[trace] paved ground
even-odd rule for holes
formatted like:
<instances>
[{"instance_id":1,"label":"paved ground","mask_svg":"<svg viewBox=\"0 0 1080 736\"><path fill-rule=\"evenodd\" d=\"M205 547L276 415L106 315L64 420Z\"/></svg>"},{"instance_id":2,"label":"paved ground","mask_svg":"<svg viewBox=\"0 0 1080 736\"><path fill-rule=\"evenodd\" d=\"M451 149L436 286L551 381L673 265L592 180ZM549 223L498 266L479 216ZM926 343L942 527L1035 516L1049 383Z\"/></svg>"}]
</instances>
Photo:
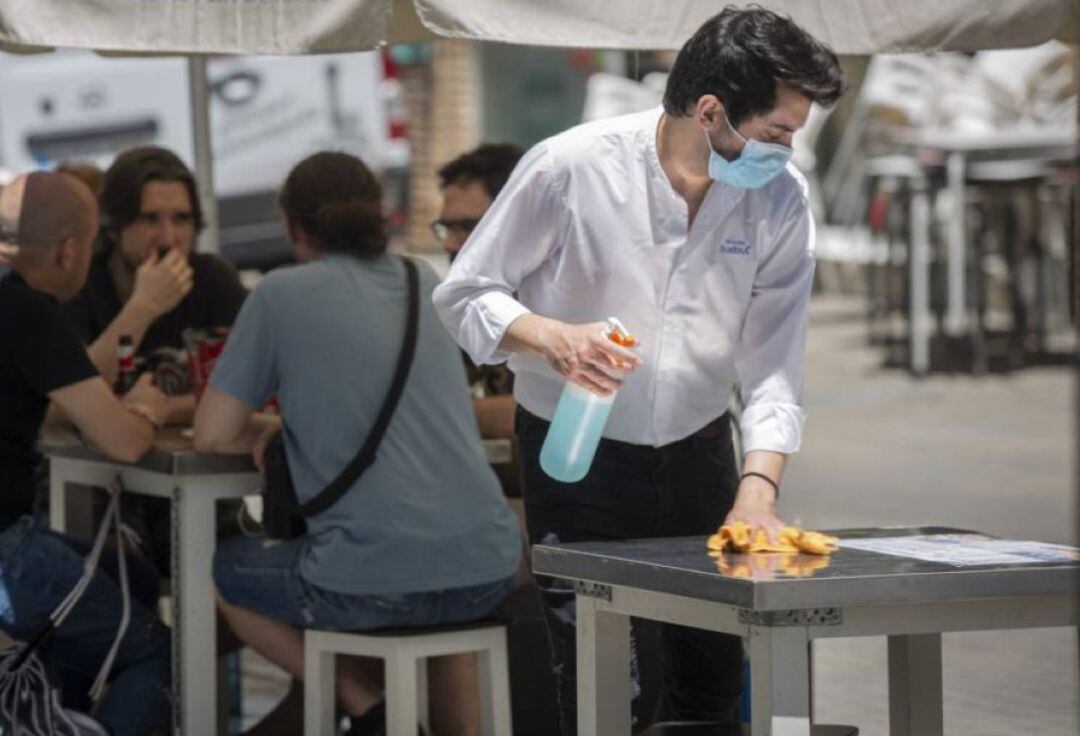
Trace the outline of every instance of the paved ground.
<instances>
[{"instance_id":1,"label":"paved ground","mask_svg":"<svg viewBox=\"0 0 1080 736\"><path fill-rule=\"evenodd\" d=\"M808 418L803 450L792 459L784 485L783 514L810 528L908 524L950 525L1020 538L1078 545L1076 461L1076 374L1067 368L1032 368L1011 375L974 378L958 375L934 376L916 381L897 369L882 370L879 351L867 348L858 302L831 299L815 301L807 363L806 399ZM1076 736L1080 731L1080 683L1077 634L1075 628L945 635L943 642L946 732L951 736ZM887 735L885 640L875 638L826 641L815 645L815 712L817 721L857 724L865 736Z\"/></svg>"},{"instance_id":2,"label":"paved ground","mask_svg":"<svg viewBox=\"0 0 1080 736\"><path fill-rule=\"evenodd\" d=\"M790 462L781 509L783 516L810 528L911 524L949 525L1022 538L1079 545L1075 464L1076 432L1076 376L1067 368L1030 368L1011 375L974 378L955 374L914 380L901 370L881 368L881 353L867 346L858 300L815 300L807 362L806 402L809 416L803 450ZM949 736L1076 736L1080 731L1080 681L1076 630L1052 629L946 635L944 639L946 728ZM818 721L856 724L864 736L886 736L885 641L880 638L833 640L815 645L815 711ZM271 705L282 684L280 678L252 658L245 658L245 671L250 674L246 707L249 717Z\"/></svg>"},{"instance_id":3,"label":"paved ground","mask_svg":"<svg viewBox=\"0 0 1080 736\"><path fill-rule=\"evenodd\" d=\"M900 369L881 369L880 351L867 347L858 301L831 299L814 302L807 358L806 402L808 418L802 451L793 457L784 485L783 511L810 526L938 523L1061 543L1079 543L1075 474L1076 373L1067 367L1029 368L1010 374L975 378L962 374L936 375L916 380Z\"/></svg>"}]
</instances>

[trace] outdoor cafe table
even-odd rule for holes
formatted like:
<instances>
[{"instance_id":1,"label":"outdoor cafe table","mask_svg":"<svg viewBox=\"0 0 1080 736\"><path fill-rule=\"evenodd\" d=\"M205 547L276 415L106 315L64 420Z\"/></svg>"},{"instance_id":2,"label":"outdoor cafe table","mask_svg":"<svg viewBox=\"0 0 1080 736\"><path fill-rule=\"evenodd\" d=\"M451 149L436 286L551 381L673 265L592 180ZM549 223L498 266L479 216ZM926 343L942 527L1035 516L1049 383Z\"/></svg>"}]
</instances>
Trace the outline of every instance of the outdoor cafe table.
<instances>
[{"instance_id":1,"label":"outdoor cafe table","mask_svg":"<svg viewBox=\"0 0 1080 736\"><path fill-rule=\"evenodd\" d=\"M749 641L752 736L810 736L811 711L809 643L820 638L886 635L888 643L889 722L891 736L940 736L943 732L941 632L1065 626L1080 624L1080 560L981 565L964 567L843 547L828 558L805 555L734 555L715 560L706 554L704 537L683 538L537 545L532 548L533 573L573 580L577 594L578 736L628 736L630 732L630 616L739 635ZM896 528L831 531L843 540L975 533L941 528Z\"/></svg>"},{"instance_id":2,"label":"outdoor cafe table","mask_svg":"<svg viewBox=\"0 0 1080 736\"><path fill-rule=\"evenodd\" d=\"M191 440L183 436L177 428L161 431L154 448L135 464L115 462L77 441L44 440L40 448L50 461L50 524L60 531L67 527L69 499L64 487L69 484L106 487L119 475L124 491L169 499L171 505L173 687L178 707L174 709L174 731L197 736L217 733L217 685L216 618L211 570L215 544L215 502L224 499L236 499L259 492L263 480L248 455L230 455L194 452ZM80 504L80 517L90 510L88 504ZM71 506L78 504L73 496Z\"/></svg>"},{"instance_id":3,"label":"outdoor cafe table","mask_svg":"<svg viewBox=\"0 0 1080 736\"><path fill-rule=\"evenodd\" d=\"M1040 161L1052 164L1065 164L1076 161L1080 148L1076 131L1068 126L1048 127L1021 126L1014 128L976 133L935 128L920 129L899 141L917 150L918 159L927 170L944 166L951 206L945 231L946 251L946 302L944 326L949 335L960 335L967 325L967 298L965 294L967 234L966 181L969 165L978 162ZM909 314L911 337L911 370L917 374L925 373L929 365L930 302L930 250L932 221L926 189L924 185L917 188L911 200L910 216L912 239L909 255Z\"/></svg>"},{"instance_id":4,"label":"outdoor cafe table","mask_svg":"<svg viewBox=\"0 0 1080 736\"><path fill-rule=\"evenodd\" d=\"M215 604L211 572L216 530L215 506L218 500L236 499L259 492L263 479L248 456L195 452L191 438L185 437L179 428L169 428L160 432L153 449L135 464L116 462L73 438L46 438L38 447L50 461L50 526L63 531L78 517L86 517L90 514L89 494L70 498L65 489L68 484L106 487L119 475L124 491L169 499L171 506L173 685L179 707L174 710L174 731L196 736L208 736L217 732L217 668ZM506 462L510 453L507 441L487 440L484 447L490 463ZM80 513L70 513L77 504Z\"/></svg>"}]
</instances>

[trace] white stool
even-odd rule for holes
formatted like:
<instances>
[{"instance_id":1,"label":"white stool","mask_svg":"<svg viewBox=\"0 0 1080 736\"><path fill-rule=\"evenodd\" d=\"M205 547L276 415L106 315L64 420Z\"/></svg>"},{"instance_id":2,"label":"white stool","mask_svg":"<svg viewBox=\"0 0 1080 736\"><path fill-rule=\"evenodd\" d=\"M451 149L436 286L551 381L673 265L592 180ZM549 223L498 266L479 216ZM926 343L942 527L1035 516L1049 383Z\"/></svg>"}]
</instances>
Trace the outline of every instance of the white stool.
<instances>
[{"instance_id":1,"label":"white stool","mask_svg":"<svg viewBox=\"0 0 1080 736\"><path fill-rule=\"evenodd\" d=\"M333 736L338 733L334 715L336 686L335 655L339 654L381 658L385 664L385 694L387 713L387 736L416 736L418 722L429 732L427 680L427 657L475 652L478 656L482 735L487 736L512 736L509 675L505 624L488 621L453 626L361 632L346 632L306 630L304 636L304 736Z\"/></svg>"},{"instance_id":2,"label":"white stool","mask_svg":"<svg viewBox=\"0 0 1080 736\"><path fill-rule=\"evenodd\" d=\"M718 732L716 725L707 723L660 723L652 726L639 736L715 736ZM851 726L812 724L811 729L811 736L859 736L859 728ZM742 724L742 731L746 736L750 736L751 728L749 724Z\"/></svg>"}]
</instances>

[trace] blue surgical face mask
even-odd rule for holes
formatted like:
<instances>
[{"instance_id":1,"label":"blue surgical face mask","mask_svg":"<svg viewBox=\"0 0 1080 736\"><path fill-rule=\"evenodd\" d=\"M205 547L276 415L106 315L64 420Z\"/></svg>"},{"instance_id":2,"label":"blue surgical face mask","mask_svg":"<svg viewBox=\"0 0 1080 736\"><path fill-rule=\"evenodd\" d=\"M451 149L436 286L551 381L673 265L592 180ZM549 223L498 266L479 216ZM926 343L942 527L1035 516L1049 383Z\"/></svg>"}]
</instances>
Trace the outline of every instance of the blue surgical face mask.
<instances>
[{"instance_id":1,"label":"blue surgical face mask","mask_svg":"<svg viewBox=\"0 0 1080 736\"><path fill-rule=\"evenodd\" d=\"M725 120L732 132L744 142L744 146L739 156L730 161L721 156L713 147L706 131L706 139L710 149L708 168L709 175L714 181L734 187L745 189L756 189L765 185L784 169L793 152L791 148L777 143L768 143L752 139L745 139L730 123L725 115Z\"/></svg>"}]
</instances>

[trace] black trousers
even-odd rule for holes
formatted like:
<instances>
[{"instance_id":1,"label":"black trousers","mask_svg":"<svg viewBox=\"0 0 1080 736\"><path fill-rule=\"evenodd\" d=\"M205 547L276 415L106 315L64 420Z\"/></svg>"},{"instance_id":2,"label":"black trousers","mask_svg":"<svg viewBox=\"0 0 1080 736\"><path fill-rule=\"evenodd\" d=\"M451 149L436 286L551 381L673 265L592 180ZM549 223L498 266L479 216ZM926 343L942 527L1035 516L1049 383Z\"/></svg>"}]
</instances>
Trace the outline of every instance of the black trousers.
<instances>
[{"instance_id":1,"label":"black trousers","mask_svg":"<svg viewBox=\"0 0 1080 736\"><path fill-rule=\"evenodd\" d=\"M733 504L738 479L729 416L724 415L688 438L657 448L602 439L588 476L573 485L555 481L540 469L539 456L549 423L518 407L516 420L529 544L685 536L700 536L704 556L706 536L715 532ZM742 645L738 637L668 624L659 625L661 685L654 721L707 721L723 723L737 734L738 704L742 689ZM553 665L556 674L563 736L576 735L576 643L574 593L570 582L539 575L537 581L547 625Z\"/></svg>"}]
</instances>

